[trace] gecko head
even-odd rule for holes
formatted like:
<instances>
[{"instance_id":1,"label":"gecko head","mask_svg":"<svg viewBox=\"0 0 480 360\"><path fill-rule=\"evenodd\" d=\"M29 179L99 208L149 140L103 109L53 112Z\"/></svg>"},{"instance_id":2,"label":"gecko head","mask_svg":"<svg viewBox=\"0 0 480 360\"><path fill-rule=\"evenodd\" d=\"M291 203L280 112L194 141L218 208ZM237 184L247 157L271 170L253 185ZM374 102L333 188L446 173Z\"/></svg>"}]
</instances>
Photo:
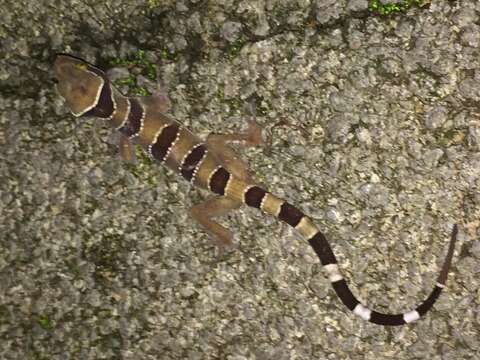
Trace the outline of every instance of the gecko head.
<instances>
[{"instance_id":1,"label":"gecko head","mask_svg":"<svg viewBox=\"0 0 480 360\"><path fill-rule=\"evenodd\" d=\"M57 88L60 94L65 100L73 115L76 116L81 116L85 114L96 106L99 100L102 89L106 81L105 75L102 71L85 61L70 55L58 54L54 63L54 71L57 82Z\"/></svg>"}]
</instances>

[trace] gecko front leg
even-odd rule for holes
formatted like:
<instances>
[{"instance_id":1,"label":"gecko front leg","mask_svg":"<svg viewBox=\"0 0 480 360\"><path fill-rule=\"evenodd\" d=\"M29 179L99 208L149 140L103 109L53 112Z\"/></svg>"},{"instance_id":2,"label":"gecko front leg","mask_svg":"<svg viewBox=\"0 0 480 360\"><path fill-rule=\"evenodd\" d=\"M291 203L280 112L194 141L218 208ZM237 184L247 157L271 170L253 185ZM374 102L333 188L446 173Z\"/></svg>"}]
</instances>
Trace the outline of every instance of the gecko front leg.
<instances>
[{"instance_id":1,"label":"gecko front leg","mask_svg":"<svg viewBox=\"0 0 480 360\"><path fill-rule=\"evenodd\" d=\"M125 162L132 163L136 163L136 160L135 147L130 139L126 135L122 134L120 134L119 147L119 152L120 156Z\"/></svg>"},{"instance_id":2,"label":"gecko front leg","mask_svg":"<svg viewBox=\"0 0 480 360\"><path fill-rule=\"evenodd\" d=\"M166 82L162 75L161 68L161 64L159 63L155 66L156 72L156 88L151 95L138 98L143 104L148 109L153 112L166 113L170 110L171 106L171 102L168 95L168 87Z\"/></svg>"}]
</instances>

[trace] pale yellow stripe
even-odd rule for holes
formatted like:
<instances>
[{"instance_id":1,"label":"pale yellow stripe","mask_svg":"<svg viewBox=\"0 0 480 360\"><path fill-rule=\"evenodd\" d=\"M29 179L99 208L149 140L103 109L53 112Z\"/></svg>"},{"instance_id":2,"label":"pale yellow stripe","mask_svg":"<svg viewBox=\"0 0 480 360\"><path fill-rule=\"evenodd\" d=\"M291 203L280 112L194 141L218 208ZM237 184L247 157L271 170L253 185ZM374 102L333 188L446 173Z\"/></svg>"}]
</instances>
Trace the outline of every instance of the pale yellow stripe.
<instances>
[{"instance_id":1,"label":"pale yellow stripe","mask_svg":"<svg viewBox=\"0 0 480 360\"><path fill-rule=\"evenodd\" d=\"M128 118L130 111L130 102L127 97L123 96L116 91L115 90L114 97L115 97L116 109L111 121L112 126L117 130L124 126Z\"/></svg>"},{"instance_id":2,"label":"pale yellow stripe","mask_svg":"<svg viewBox=\"0 0 480 360\"><path fill-rule=\"evenodd\" d=\"M180 128L176 141L172 145L168 154L166 158L166 165L171 168L177 171L179 170L179 167L187 154L191 152L194 147L199 143L196 137L192 136L190 132L184 128Z\"/></svg>"},{"instance_id":3,"label":"pale yellow stripe","mask_svg":"<svg viewBox=\"0 0 480 360\"><path fill-rule=\"evenodd\" d=\"M284 200L280 199L273 195L269 193L267 193L265 197L263 199L260 207L263 211L267 213L276 216L277 218L279 214L281 209L281 206L284 202Z\"/></svg>"},{"instance_id":4,"label":"pale yellow stripe","mask_svg":"<svg viewBox=\"0 0 480 360\"><path fill-rule=\"evenodd\" d=\"M306 216L304 216L300 221L295 228L299 231L302 236L307 240L313 237L318 231L318 230L314 223Z\"/></svg>"},{"instance_id":5,"label":"pale yellow stripe","mask_svg":"<svg viewBox=\"0 0 480 360\"><path fill-rule=\"evenodd\" d=\"M214 157L208 152L202 161L195 175L195 184L199 186L204 188L209 189L209 181L216 169L220 166L218 162L215 157Z\"/></svg>"},{"instance_id":6,"label":"pale yellow stripe","mask_svg":"<svg viewBox=\"0 0 480 360\"><path fill-rule=\"evenodd\" d=\"M244 194L246 191L251 185L249 185L243 181L231 175L230 179L229 180L225 189L225 196L242 202L244 201Z\"/></svg>"},{"instance_id":7,"label":"pale yellow stripe","mask_svg":"<svg viewBox=\"0 0 480 360\"><path fill-rule=\"evenodd\" d=\"M141 145L145 147L152 144L156 142L159 135L163 129L167 126L172 125L173 122L167 117L161 115L161 114L149 111L149 110L146 106L144 109L144 115L143 126L136 140Z\"/></svg>"}]
</instances>

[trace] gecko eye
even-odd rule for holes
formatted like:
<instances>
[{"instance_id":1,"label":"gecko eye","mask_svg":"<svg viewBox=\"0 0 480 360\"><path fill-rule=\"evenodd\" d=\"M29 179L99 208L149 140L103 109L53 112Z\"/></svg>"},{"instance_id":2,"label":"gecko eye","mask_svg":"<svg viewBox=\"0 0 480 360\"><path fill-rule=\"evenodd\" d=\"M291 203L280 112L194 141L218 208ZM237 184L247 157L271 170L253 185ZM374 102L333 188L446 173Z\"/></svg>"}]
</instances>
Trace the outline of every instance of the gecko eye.
<instances>
[{"instance_id":1,"label":"gecko eye","mask_svg":"<svg viewBox=\"0 0 480 360\"><path fill-rule=\"evenodd\" d=\"M77 68L81 70L86 70L88 67L88 65L84 63L80 63L75 65L76 67Z\"/></svg>"}]
</instances>

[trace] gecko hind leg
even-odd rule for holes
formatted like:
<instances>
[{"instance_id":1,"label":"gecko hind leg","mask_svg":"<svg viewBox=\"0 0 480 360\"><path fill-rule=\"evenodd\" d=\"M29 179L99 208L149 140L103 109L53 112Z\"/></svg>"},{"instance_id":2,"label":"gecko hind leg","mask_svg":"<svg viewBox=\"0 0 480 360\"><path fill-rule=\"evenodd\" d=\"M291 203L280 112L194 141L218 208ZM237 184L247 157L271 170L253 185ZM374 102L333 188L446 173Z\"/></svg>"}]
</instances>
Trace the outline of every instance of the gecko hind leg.
<instances>
[{"instance_id":1,"label":"gecko hind leg","mask_svg":"<svg viewBox=\"0 0 480 360\"><path fill-rule=\"evenodd\" d=\"M211 149L215 149L215 154L224 164L228 171L232 173L235 176L245 181L250 180L250 176L247 164L241 159L238 156L232 147L227 143L234 142L239 142L244 147L263 146L265 143L262 137L262 128L253 120L249 120L247 129L244 132L236 134L210 134L207 138L207 144Z\"/></svg>"},{"instance_id":2,"label":"gecko hind leg","mask_svg":"<svg viewBox=\"0 0 480 360\"><path fill-rule=\"evenodd\" d=\"M237 156L235 152L228 144L229 142L238 141L242 142L243 146L260 146L263 142L261 128L255 121L249 121L247 131L237 134L212 134L208 136L207 141L208 146L222 162L226 169L236 177L245 181L249 181L250 177L247 164ZM191 208L191 213L194 219L202 225L207 231L215 244L220 247L220 251L229 250L235 247L233 240L233 234L226 228L212 219L218 217L238 208L243 204L239 201L224 197L216 197L208 200Z\"/></svg>"},{"instance_id":3,"label":"gecko hind leg","mask_svg":"<svg viewBox=\"0 0 480 360\"><path fill-rule=\"evenodd\" d=\"M136 163L136 160L135 147L130 139L126 136L122 134L120 135L119 146L119 153L121 158L126 162L134 164Z\"/></svg>"},{"instance_id":4,"label":"gecko hind leg","mask_svg":"<svg viewBox=\"0 0 480 360\"><path fill-rule=\"evenodd\" d=\"M214 244L218 246L221 251L233 249L235 246L233 242L233 234L226 228L212 219L212 218L224 215L231 211L241 206L241 203L235 200L223 197L209 199L202 203L193 206L190 210L192 216L209 234Z\"/></svg>"}]
</instances>

